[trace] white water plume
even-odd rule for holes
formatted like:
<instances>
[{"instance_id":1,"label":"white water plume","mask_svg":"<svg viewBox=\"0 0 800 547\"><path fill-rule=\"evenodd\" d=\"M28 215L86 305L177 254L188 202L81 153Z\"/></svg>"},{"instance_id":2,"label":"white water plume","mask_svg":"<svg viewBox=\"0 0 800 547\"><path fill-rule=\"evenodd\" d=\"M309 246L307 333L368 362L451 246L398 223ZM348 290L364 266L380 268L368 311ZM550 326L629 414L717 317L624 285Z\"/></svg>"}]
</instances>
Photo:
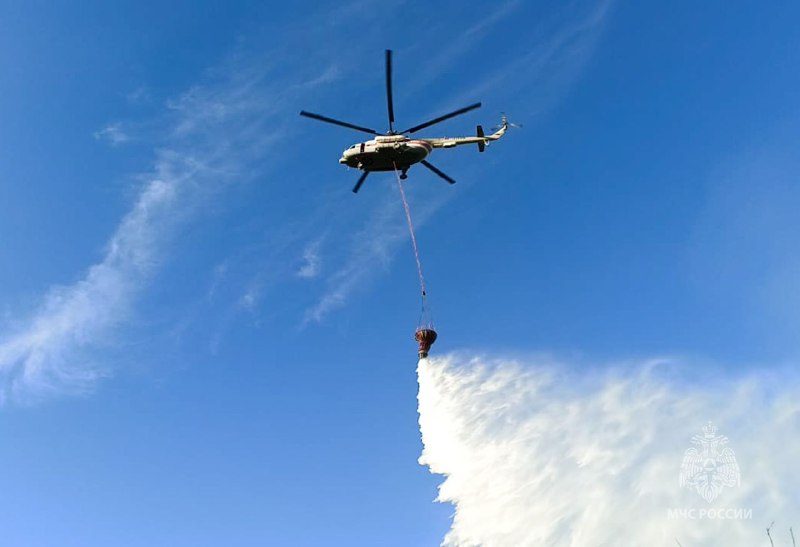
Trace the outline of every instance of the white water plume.
<instances>
[{"instance_id":1,"label":"white water plume","mask_svg":"<svg viewBox=\"0 0 800 547\"><path fill-rule=\"evenodd\" d=\"M595 546L770 546L765 527L776 521L771 533L777 547L792 545L788 527L800 524L800 472L796 463L800 448L800 402L794 392L798 376L788 369L725 370L705 363L685 363L667 359L591 367L540 357L512 360L451 355L419 361L419 418L424 449L419 462L444 477L437 500L455 505L452 527L441 544L448 546ZM740 485L724 487L710 504L694 489L679 484L682 463L695 435L702 437L709 421L728 439L740 471Z\"/></svg>"}]
</instances>

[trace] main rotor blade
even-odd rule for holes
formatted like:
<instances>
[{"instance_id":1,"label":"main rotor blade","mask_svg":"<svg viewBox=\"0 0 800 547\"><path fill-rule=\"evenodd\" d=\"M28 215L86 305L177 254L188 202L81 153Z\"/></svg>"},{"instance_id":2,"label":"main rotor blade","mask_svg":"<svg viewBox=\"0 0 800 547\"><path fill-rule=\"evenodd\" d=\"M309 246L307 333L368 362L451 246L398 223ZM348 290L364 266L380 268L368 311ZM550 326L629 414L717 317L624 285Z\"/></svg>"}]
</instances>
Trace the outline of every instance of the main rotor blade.
<instances>
[{"instance_id":1,"label":"main rotor blade","mask_svg":"<svg viewBox=\"0 0 800 547\"><path fill-rule=\"evenodd\" d=\"M392 51L387 48L385 57L386 61L386 82L387 102L389 126L389 132L393 133L394 114L393 107L392 75Z\"/></svg>"},{"instance_id":2,"label":"main rotor blade","mask_svg":"<svg viewBox=\"0 0 800 547\"><path fill-rule=\"evenodd\" d=\"M301 111L300 114L302 116L337 125L372 134L373 135L380 135L380 133L372 129L352 124L309 112Z\"/></svg>"},{"instance_id":3,"label":"main rotor blade","mask_svg":"<svg viewBox=\"0 0 800 547\"><path fill-rule=\"evenodd\" d=\"M401 132L403 134L415 132L419 130L433 125L478 108L482 105L479 102L460 109L434 119Z\"/></svg>"},{"instance_id":4,"label":"main rotor blade","mask_svg":"<svg viewBox=\"0 0 800 547\"><path fill-rule=\"evenodd\" d=\"M445 180L450 184L454 184L457 182L427 161L422 159L421 163L426 167Z\"/></svg>"},{"instance_id":5,"label":"main rotor blade","mask_svg":"<svg viewBox=\"0 0 800 547\"><path fill-rule=\"evenodd\" d=\"M358 180L352 191L353 193L357 193L364 182L369 173L368 171L365 171Z\"/></svg>"}]
</instances>

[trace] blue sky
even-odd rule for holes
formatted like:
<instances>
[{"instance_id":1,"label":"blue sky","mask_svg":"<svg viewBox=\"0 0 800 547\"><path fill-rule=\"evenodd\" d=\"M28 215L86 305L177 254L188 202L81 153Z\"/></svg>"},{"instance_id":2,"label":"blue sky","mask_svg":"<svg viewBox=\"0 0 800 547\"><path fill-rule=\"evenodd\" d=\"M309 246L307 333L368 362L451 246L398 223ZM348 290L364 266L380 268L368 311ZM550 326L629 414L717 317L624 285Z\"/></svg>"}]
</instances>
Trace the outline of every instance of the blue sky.
<instances>
[{"instance_id":1,"label":"blue sky","mask_svg":"<svg viewBox=\"0 0 800 547\"><path fill-rule=\"evenodd\" d=\"M402 127L481 99L484 108L421 132L425 136L466 135L499 122L501 111L523 125L480 155L471 147L434 152L431 162L459 181L451 187L423 169L411 169L407 185L439 338L433 352L470 351L509 355L549 352L589 362L667 355L691 356L734 372L796 359L798 329L798 121L799 8L786 2L766 8L721 2L654 4L577 1L561 5L512 1L487 4L355 1L274 6L255 2L89 3L0 4L0 166L0 376L2 380L0 504L4 545L434 545L450 529L451 506L433 503L440 480L420 464L414 334L419 304L415 265L393 174L371 176L357 197L349 192L359 174L336 163L341 151L363 135L298 117L301 108L368 126L384 127L383 49L395 50L395 114Z\"/></svg>"}]
</instances>

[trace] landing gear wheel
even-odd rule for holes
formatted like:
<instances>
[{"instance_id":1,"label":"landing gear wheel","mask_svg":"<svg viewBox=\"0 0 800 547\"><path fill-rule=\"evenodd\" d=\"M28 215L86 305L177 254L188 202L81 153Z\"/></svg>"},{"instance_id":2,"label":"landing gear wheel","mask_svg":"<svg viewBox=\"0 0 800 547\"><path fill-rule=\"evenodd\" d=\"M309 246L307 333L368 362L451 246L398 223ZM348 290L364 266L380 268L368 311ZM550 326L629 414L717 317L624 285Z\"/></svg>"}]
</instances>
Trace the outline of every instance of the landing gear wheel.
<instances>
[{"instance_id":1,"label":"landing gear wheel","mask_svg":"<svg viewBox=\"0 0 800 547\"><path fill-rule=\"evenodd\" d=\"M400 175L400 179L403 180L408 179L407 170L403 170L401 174Z\"/></svg>"}]
</instances>

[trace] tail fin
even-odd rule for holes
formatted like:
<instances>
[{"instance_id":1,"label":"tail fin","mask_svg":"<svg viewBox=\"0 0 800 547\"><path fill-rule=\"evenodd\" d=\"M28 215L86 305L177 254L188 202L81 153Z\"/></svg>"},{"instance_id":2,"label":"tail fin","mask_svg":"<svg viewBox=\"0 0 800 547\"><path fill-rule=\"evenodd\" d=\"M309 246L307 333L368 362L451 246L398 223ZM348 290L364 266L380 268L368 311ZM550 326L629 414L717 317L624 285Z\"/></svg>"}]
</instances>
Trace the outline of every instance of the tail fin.
<instances>
[{"instance_id":1,"label":"tail fin","mask_svg":"<svg viewBox=\"0 0 800 547\"><path fill-rule=\"evenodd\" d=\"M484 133L483 129L481 125L477 125L477 136L478 138L482 138L484 137ZM485 141L479 141L477 144L479 151L480 152L484 152L485 148Z\"/></svg>"}]
</instances>

